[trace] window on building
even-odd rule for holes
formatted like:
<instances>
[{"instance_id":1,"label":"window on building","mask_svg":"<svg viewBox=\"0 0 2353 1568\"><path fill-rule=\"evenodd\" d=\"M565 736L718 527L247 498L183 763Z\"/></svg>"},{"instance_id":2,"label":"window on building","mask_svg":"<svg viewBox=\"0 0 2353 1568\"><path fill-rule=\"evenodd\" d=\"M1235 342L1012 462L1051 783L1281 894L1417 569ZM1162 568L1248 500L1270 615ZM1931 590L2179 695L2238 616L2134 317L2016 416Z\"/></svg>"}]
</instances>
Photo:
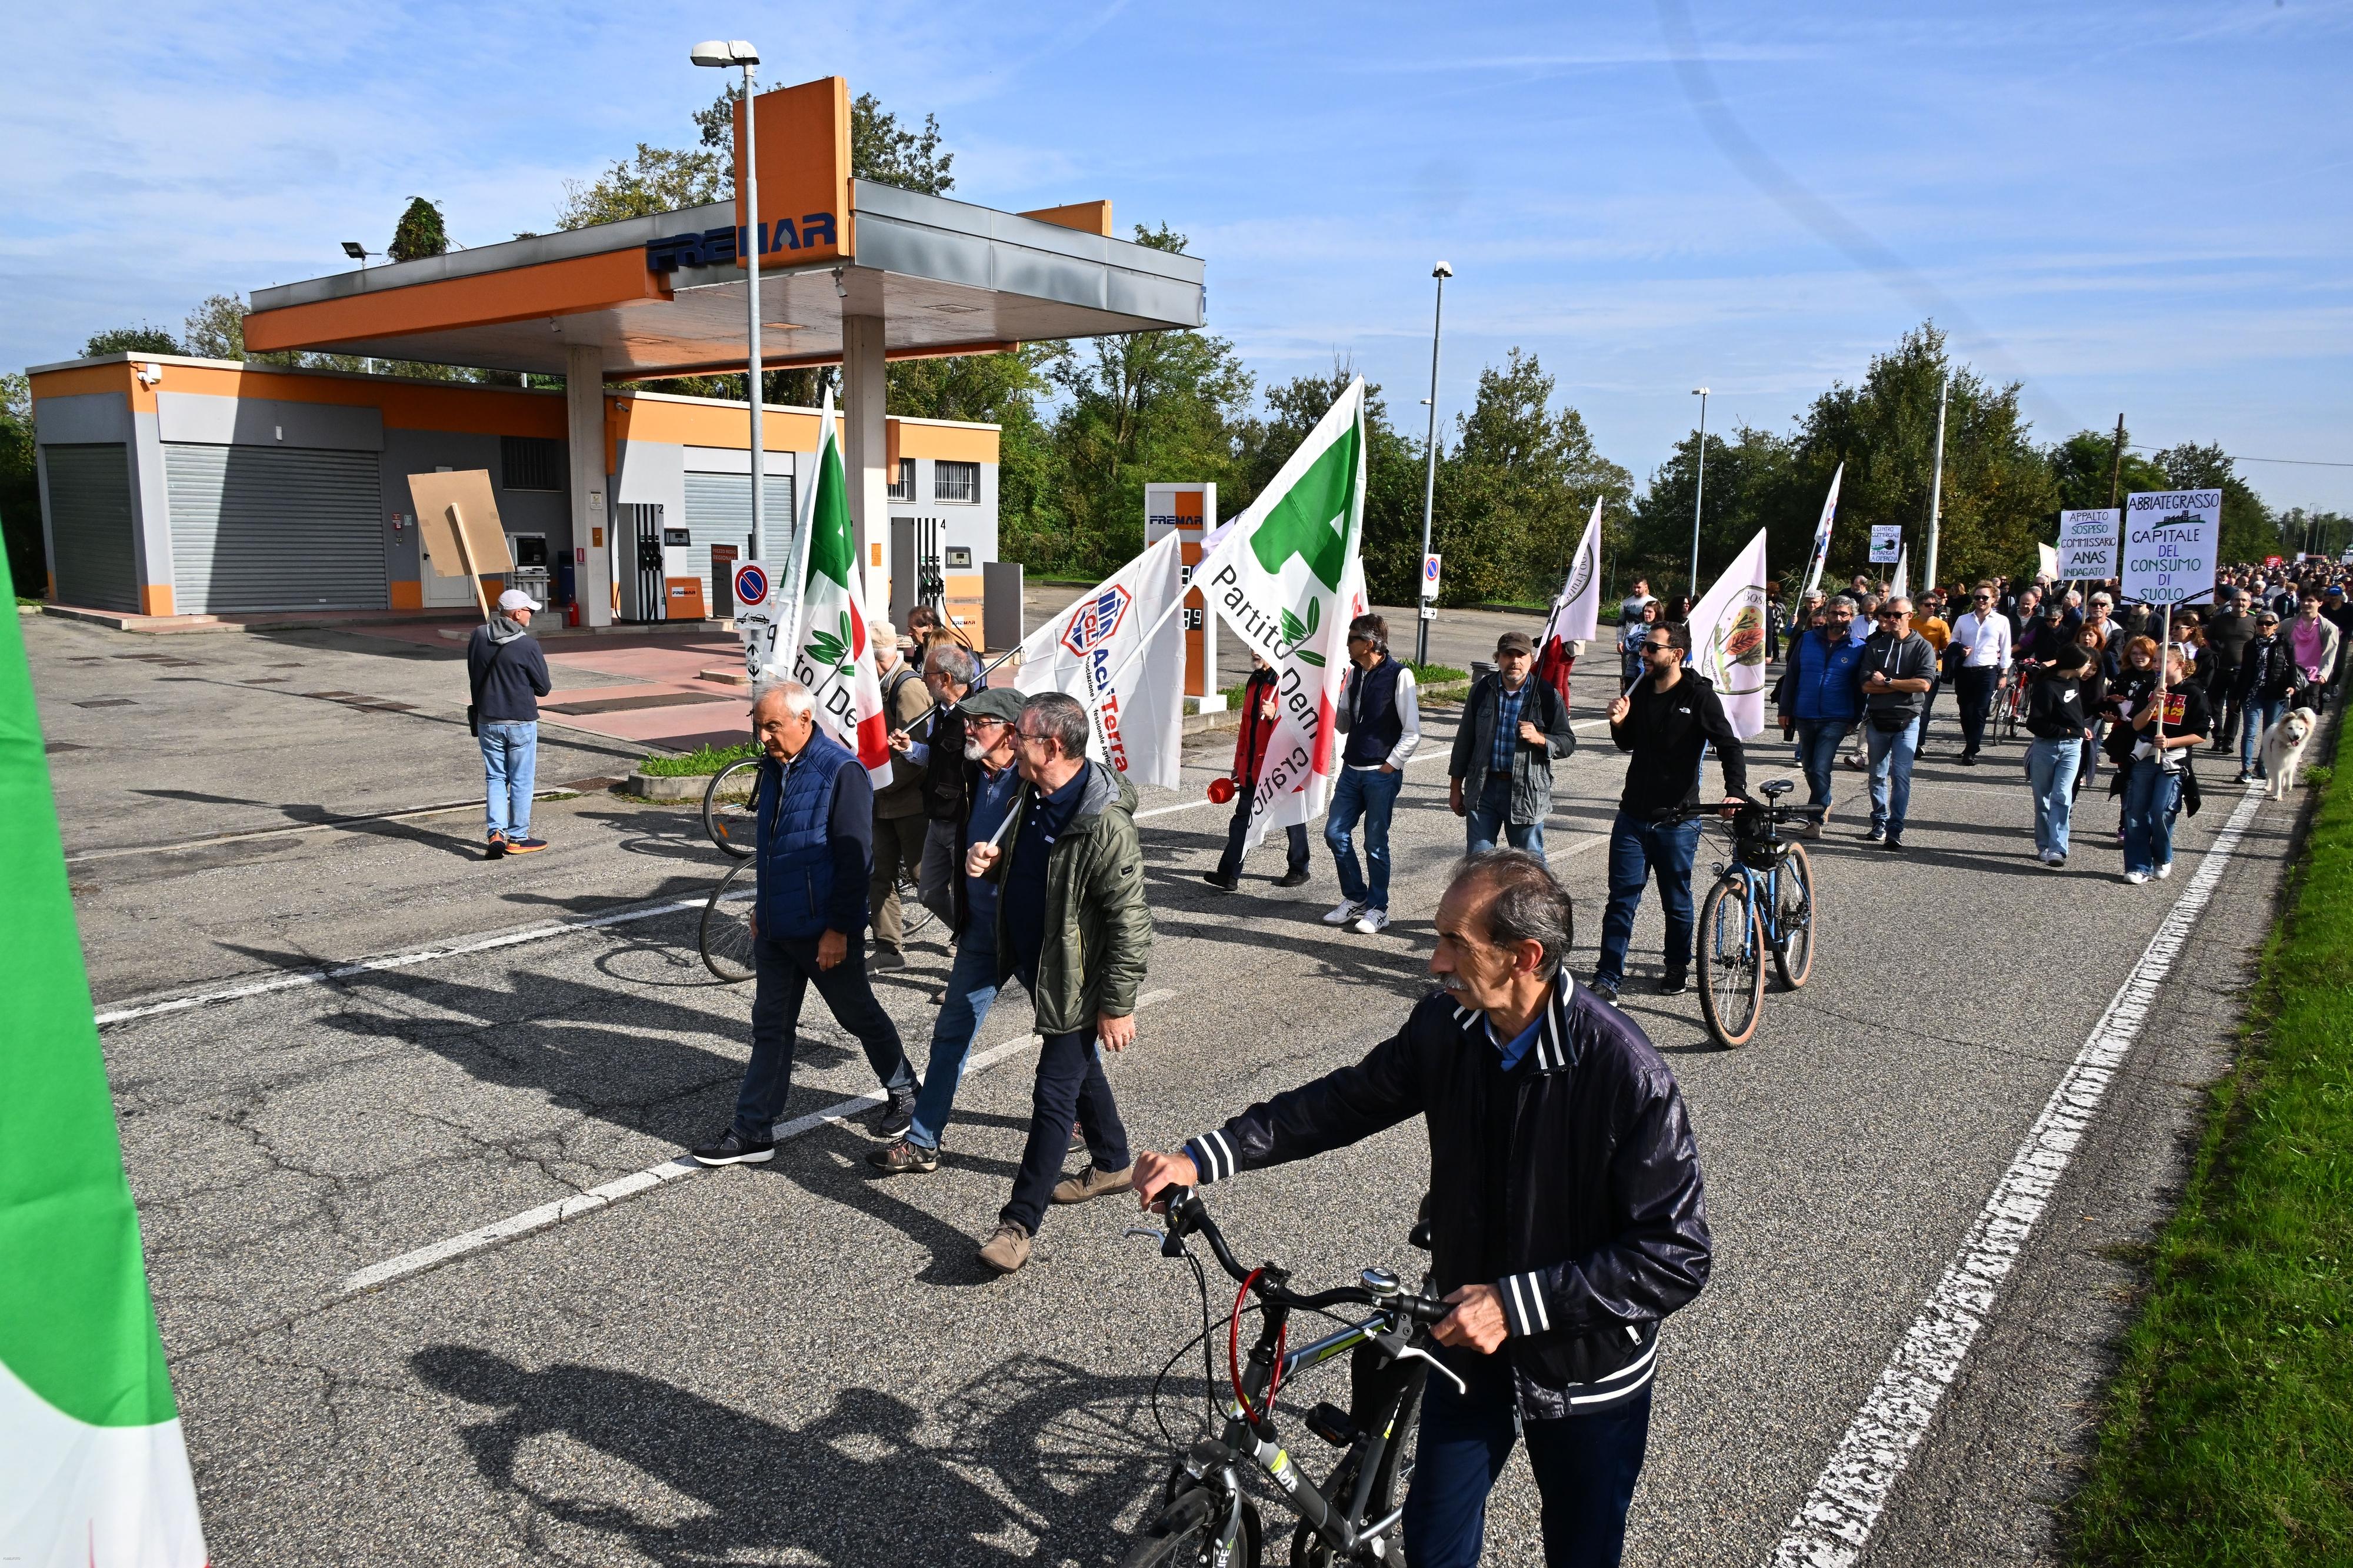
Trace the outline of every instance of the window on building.
<instances>
[{"instance_id":1,"label":"window on building","mask_svg":"<svg viewBox=\"0 0 2353 1568\"><path fill-rule=\"evenodd\" d=\"M902 458L898 462L895 476L889 484L887 494L889 500L895 501L911 501L914 500L915 468L914 459Z\"/></svg>"},{"instance_id":2,"label":"window on building","mask_svg":"<svg viewBox=\"0 0 2353 1568\"><path fill-rule=\"evenodd\" d=\"M934 462L934 500L944 502L976 503L979 500L979 464L976 462L941 461Z\"/></svg>"},{"instance_id":3,"label":"window on building","mask_svg":"<svg viewBox=\"0 0 2353 1568\"><path fill-rule=\"evenodd\" d=\"M501 488L512 490L561 491L565 486L565 443L549 437L501 437Z\"/></svg>"}]
</instances>

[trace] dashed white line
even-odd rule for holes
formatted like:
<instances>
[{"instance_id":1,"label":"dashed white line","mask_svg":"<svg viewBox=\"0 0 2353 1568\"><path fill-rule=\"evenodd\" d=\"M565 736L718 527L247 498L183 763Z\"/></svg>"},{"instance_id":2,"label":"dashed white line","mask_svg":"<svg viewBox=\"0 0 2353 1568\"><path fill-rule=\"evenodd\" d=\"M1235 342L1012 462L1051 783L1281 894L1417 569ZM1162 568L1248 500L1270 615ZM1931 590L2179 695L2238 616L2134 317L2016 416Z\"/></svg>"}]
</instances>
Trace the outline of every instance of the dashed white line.
<instances>
[{"instance_id":1,"label":"dashed white line","mask_svg":"<svg viewBox=\"0 0 2353 1568\"><path fill-rule=\"evenodd\" d=\"M1851 1568L1867 1545L1879 1516L1996 1303L1998 1295L2145 1023L2163 984L2262 803L2262 794L2251 790L2239 804L2042 1110L2030 1132L1788 1528L1770 1560L1775 1568Z\"/></svg>"},{"instance_id":2,"label":"dashed white line","mask_svg":"<svg viewBox=\"0 0 2353 1568\"><path fill-rule=\"evenodd\" d=\"M708 1169L681 1155L575 1194L514 1215L355 1271L340 1281L338 1295L348 1295L375 1289L461 1257L575 1219L684 1176ZM880 1102L884 1091L878 1088L778 1125L773 1135L779 1145L824 1126L834 1125ZM1013 1056L1041 1045L1040 1037L1025 1034L969 1057L963 1074L967 1079ZM1144 993L1137 1000L1138 1010L1177 996L1178 991L1163 988Z\"/></svg>"}]
</instances>

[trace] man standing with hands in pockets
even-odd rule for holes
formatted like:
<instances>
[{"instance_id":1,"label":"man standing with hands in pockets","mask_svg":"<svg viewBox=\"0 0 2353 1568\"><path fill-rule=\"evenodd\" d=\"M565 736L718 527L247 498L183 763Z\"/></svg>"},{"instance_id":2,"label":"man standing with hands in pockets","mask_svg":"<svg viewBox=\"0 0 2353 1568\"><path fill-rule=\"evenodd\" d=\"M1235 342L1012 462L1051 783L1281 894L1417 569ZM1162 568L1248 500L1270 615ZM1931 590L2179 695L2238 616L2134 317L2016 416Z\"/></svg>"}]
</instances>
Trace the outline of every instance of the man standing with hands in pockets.
<instances>
[{"instance_id":1,"label":"man standing with hands in pockets","mask_svg":"<svg viewBox=\"0 0 2353 1568\"><path fill-rule=\"evenodd\" d=\"M966 855L965 874L998 883L996 925L998 982L1018 976L1035 1002L1035 1029L1044 1041L1037 1069L1031 1125L1012 1194L978 1259L997 1273L1012 1273L1026 1265L1048 1201L1076 1205L1125 1187L1133 1163L1120 1117L1096 1047L1122 1051L1135 1037L1134 1010L1150 944L1151 921L1144 892L1140 838L1132 816L1137 794L1123 773L1087 758L1090 719L1075 699L1047 691L1029 698L1017 725L1016 757L1024 784L998 840L974 843ZM1057 1183L1075 1113L1092 1160L1083 1174Z\"/></svg>"}]
</instances>

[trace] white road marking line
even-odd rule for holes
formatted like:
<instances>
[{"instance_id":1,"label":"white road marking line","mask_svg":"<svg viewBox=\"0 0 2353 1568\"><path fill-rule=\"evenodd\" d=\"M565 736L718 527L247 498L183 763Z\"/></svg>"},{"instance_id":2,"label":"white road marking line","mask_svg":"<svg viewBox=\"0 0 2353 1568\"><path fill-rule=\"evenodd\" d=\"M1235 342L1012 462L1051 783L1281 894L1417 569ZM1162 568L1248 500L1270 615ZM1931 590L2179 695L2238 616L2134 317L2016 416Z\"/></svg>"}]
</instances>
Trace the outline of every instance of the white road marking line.
<instances>
[{"instance_id":1,"label":"white road marking line","mask_svg":"<svg viewBox=\"0 0 2353 1568\"><path fill-rule=\"evenodd\" d=\"M380 971L400 970L429 963L702 908L708 900L668 900L596 916L540 925L453 945L276 976L209 993L116 1009L97 1015L95 1023L103 1026L205 1006Z\"/></svg>"},{"instance_id":2,"label":"white road marking line","mask_svg":"<svg viewBox=\"0 0 2353 1568\"><path fill-rule=\"evenodd\" d=\"M1938 1404L1991 1313L2002 1283L2014 1265L2147 1019L2162 985L2263 801L2252 791L2241 801L2050 1098L1914 1323L1910 1326L1773 1553L1774 1568L1849 1568L1861 1555L1896 1483L1933 1421Z\"/></svg>"},{"instance_id":3,"label":"white road marking line","mask_svg":"<svg viewBox=\"0 0 2353 1568\"><path fill-rule=\"evenodd\" d=\"M482 800L475 798L451 803L341 817L312 823L286 824L186 840L150 845L103 847L66 855L67 865L132 856L172 854L237 842L337 829L344 829L480 808ZM569 786L556 786L533 792L534 802L574 798L584 792Z\"/></svg>"},{"instance_id":4,"label":"white road marking line","mask_svg":"<svg viewBox=\"0 0 2353 1568\"><path fill-rule=\"evenodd\" d=\"M448 1261L587 1215L672 1181L711 1169L681 1155L565 1198L543 1205L358 1270L341 1280L336 1293L348 1295L372 1289ZM881 1102L885 1092L880 1087L776 1126L773 1138L780 1145L824 1126L836 1124ZM1041 1037L1027 1033L968 1058L963 1075L965 1079L1015 1055L1042 1046ZM1178 996L1177 990L1165 988L1145 992L1137 998L1137 1010Z\"/></svg>"}]
</instances>

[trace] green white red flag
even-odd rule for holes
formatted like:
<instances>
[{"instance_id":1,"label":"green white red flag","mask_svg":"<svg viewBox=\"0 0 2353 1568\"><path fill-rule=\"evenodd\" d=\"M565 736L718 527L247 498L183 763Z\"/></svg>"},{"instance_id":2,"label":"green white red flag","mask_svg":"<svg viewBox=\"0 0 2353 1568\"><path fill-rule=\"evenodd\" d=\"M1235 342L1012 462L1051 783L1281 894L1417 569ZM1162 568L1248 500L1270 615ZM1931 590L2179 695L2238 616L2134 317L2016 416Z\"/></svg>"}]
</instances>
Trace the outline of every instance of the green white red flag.
<instances>
[{"instance_id":1,"label":"green white red flag","mask_svg":"<svg viewBox=\"0 0 2353 1568\"><path fill-rule=\"evenodd\" d=\"M1254 795L1245 842L1255 846L1271 827L1310 821L1325 807L1339 763L1334 718L1347 668L1346 626L1365 607L1361 552L1366 473L1363 378L1355 379L1250 508L1216 535L1193 573L1194 586L1252 650L1275 668L1279 712Z\"/></svg>"},{"instance_id":2,"label":"green white red flag","mask_svg":"<svg viewBox=\"0 0 2353 1568\"><path fill-rule=\"evenodd\" d=\"M124 1173L20 632L0 633L0 860L10 875L0 906L0 951L8 953L7 1026L0 1034L0 1563L17 1568L199 1568L206 1560L195 1491L144 1271L138 1219ZM14 589L0 558L0 602Z\"/></svg>"},{"instance_id":3,"label":"green white red flag","mask_svg":"<svg viewBox=\"0 0 2353 1568\"><path fill-rule=\"evenodd\" d=\"M823 398L814 481L806 486L795 547L803 563L790 663L791 678L808 689L815 698L818 721L827 733L855 752L879 788L891 782L892 760L882 693L859 584L861 579L830 387Z\"/></svg>"}]
</instances>

